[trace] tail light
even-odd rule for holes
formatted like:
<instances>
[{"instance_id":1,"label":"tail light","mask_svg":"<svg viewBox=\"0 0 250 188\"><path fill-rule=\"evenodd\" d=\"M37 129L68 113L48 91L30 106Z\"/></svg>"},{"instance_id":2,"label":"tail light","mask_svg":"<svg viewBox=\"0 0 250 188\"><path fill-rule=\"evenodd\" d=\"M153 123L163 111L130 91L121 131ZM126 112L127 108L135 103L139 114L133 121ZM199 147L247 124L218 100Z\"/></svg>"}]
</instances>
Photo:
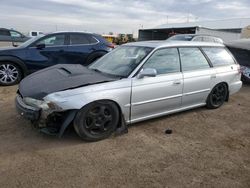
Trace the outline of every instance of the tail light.
<instances>
[{"instance_id":1,"label":"tail light","mask_svg":"<svg viewBox=\"0 0 250 188\"><path fill-rule=\"evenodd\" d=\"M106 45L108 46L107 47L114 49L115 47L115 45L111 43L110 43Z\"/></svg>"},{"instance_id":2,"label":"tail light","mask_svg":"<svg viewBox=\"0 0 250 188\"><path fill-rule=\"evenodd\" d=\"M247 67L241 66L239 66L238 69L239 73L243 73L246 68Z\"/></svg>"}]
</instances>

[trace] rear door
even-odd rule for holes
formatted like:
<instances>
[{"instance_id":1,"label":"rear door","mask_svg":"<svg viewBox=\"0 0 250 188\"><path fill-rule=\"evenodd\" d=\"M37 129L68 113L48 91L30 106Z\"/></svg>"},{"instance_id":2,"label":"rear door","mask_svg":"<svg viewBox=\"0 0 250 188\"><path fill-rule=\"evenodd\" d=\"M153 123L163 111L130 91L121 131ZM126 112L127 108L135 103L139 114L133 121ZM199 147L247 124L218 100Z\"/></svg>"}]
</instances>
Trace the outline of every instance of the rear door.
<instances>
[{"instance_id":1,"label":"rear door","mask_svg":"<svg viewBox=\"0 0 250 188\"><path fill-rule=\"evenodd\" d=\"M89 55L90 54L98 49L98 45L99 41L91 35L87 34L77 33L71 33L69 36L69 46L67 49L67 57L70 61L70 63L75 64L85 64L87 59Z\"/></svg>"},{"instance_id":2,"label":"rear door","mask_svg":"<svg viewBox=\"0 0 250 188\"><path fill-rule=\"evenodd\" d=\"M160 49L154 52L153 54L146 62L143 66L143 68L154 68L157 72L157 77L148 77L140 78L134 77L132 80L132 87L131 110L131 121L134 122L162 115L167 113L173 110L180 108L181 104L182 91L183 85L183 77L180 71L180 64L178 52L177 48L166 48L164 49Z\"/></svg>"},{"instance_id":3,"label":"rear door","mask_svg":"<svg viewBox=\"0 0 250 188\"><path fill-rule=\"evenodd\" d=\"M199 48L195 47L184 47L179 49L181 62L184 81L183 92L182 103L182 107L186 107L199 105L204 104L212 86L211 81L216 78L216 73L214 69L212 69L209 63Z\"/></svg>"}]
</instances>

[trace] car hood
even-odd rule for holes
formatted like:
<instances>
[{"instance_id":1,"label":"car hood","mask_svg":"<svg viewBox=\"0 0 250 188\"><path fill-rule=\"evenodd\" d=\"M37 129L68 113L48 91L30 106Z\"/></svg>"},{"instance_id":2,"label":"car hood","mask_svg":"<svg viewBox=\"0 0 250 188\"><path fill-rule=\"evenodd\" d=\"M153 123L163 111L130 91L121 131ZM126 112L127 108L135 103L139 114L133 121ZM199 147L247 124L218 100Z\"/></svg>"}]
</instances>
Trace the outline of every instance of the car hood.
<instances>
[{"instance_id":1,"label":"car hood","mask_svg":"<svg viewBox=\"0 0 250 188\"><path fill-rule=\"evenodd\" d=\"M112 81L120 79L116 77L111 77L95 71L89 69L81 65L58 64L58 65L53 66L34 73L26 77L20 82L19 87L19 94L23 97L29 97L40 100L44 98L47 95L56 92L65 90L72 89L83 86L95 84Z\"/></svg>"},{"instance_id":2,"label":"car hood","mask_svg":"<svg viewBox=\"0 0 250 188\"><path fill-rule=\"evenodd\" d=\"M16 49L16 47L0 47L0 51L11 50Z\"/></svg>"},{"instance_id":3,"label":"car hood","mask_svg":"<svg viewBox=\"0 0 250 188\"><path fill-rule=\"evenodd\" d=\"M20 47L0 47L0 55L7 55L17 53L15 52L20 51L24 48Z\"/></svg>"}]
</instances>

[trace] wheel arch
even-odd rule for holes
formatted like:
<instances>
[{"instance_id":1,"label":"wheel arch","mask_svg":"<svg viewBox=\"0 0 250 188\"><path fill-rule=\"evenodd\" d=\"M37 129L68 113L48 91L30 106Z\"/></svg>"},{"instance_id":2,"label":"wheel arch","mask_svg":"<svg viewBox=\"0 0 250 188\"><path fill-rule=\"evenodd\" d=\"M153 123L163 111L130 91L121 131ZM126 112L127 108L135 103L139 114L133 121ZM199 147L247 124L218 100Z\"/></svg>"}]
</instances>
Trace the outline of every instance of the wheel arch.
<instances>
[{"instance_id":1,"label":"wheel arch","mask_svg":"<svg viewBox=\"0 0 250 188\"><path fill-rule=\"evenodd\" d=\"M217 83L216 83L211 90L212 91L214 87L218 85L219 84L225 84L227 88L227 96L225 101L228 102L229 100L229 85L226 81L222 81ZM208 99L209 94L207 97Z\"/></svg>"},{"instance_id":2,"label":"wheel arch","mask_svg":"<svg viewBox=\"0 0 250 188\"><path fill-rule=\"evenodd\" d=\"M121 133L126 132L127 126L127 124L125 114L124 110L119 102L115 100L107 98L103 98L103 99L90 100L86 101L82 107L77 110L78 111L85 107L86 106L92 103L100 101L108 101L114 103L118 109L119 113L119 122L117 127L116 132L121 132ZM119 134L120 134L120 133L116 133Z\"/></svg>"},{"instance_id":3,"label":"wheel arch","mask_svg":"<svg viewBox=\"0 0 250 188\"><path fill-rule=\"evenodd\" d=\"M23 61L16 57L12 56L0 56L0 62L8 62L16 64L21 70L23 75L21 76L24 77L27 75L28 70L26 66Z\"/></svg>"},{"instance_id":4,"label":"wheel arch","mask_svg":"<svg viewBox=\"0 0 250 188\"><path fill-rule=\"evenodd\" d=\"M229 86L227 82L224 81L219 83L218 84L225 84L227 88L227 93L226 100L224 101L228 102L229 100ZM217 85L217 84L216 84L216 85Z\"/></svg>"},{"instance_id":5,"label":"wheel arch","mask_svg":"<svg viewBox=\"0 0 250 188\"><path fill-rule=\"evenodd\" d=\"M118 109L119 113L119 123L117 127L118 128L120 128L124 123L126 124L124 116L123 111L120 105L117 101L110 99L97 99L99 100L94 100L87 103L81 108L83 108L87 105L95 102L108 101L114 103Z\"/></svg>"},{"instance_id":6,"label":"wheel arch","mask_svg":"<svg viewBox=\"0 0 250 188\"><path fill-rule=\"evenodd\" d=\"M97 57L98 58L99 58L108 53L107 51L103 50L97 50L92 52L87 56L86 61L86 65L88 65L92 63L91 60Z\"/></svg>"}]
</instances>

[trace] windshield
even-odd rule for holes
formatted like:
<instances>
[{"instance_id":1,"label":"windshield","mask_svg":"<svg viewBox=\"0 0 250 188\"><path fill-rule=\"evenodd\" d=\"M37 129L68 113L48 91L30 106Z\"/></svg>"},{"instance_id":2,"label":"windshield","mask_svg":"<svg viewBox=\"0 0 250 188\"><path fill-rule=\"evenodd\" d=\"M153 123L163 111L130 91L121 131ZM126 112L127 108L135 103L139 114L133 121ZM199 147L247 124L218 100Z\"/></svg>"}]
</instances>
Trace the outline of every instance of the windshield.
<instances>
[{"instance_id":1,"label":"windshield","mask_svg":"<svg viewBox=\"0 0 250 188\"><path fill-rule=\"evenodd\" d=\"M35 41L39 39L45 35L39 35L39 36L32 38L28 40L20 45L18 46L21 47L26 47L33 43Z\"/></svg>"},{"instance_id":2,"label":"windshield","mask_svg":"<svg viewBox=\"0 0 250 188\"><path fill-rule=\"evenodd\" d=\"M121 46L99 59L95 62L89 66L89 69L115 76L123 77L127 77L139 64L152 50L153 48L148 47L128 46Z\"/></svg>"},{"instance_id":3,"label":"windshield","mask_svg":"<svg viewBox=\"0 0 250 188\"><path fill-rule=\"evenodd\" d=\"M171 37L167 40L174 40L187 41L191 41L192 40L194 36L190 35L176 35Z\"/></svg>"}]
</instances>

